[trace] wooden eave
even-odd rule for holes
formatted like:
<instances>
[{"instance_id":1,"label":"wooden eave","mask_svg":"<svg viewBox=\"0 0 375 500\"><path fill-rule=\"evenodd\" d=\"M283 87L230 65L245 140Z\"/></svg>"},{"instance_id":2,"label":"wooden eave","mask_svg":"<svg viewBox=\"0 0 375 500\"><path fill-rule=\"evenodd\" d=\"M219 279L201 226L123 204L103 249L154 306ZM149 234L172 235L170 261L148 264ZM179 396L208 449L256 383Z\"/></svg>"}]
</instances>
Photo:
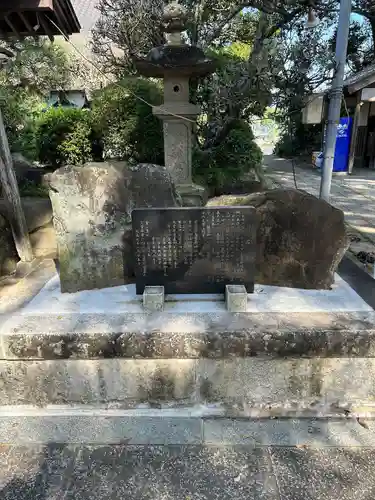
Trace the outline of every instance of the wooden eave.
<instances>
[{"instance_id":1,"label":"wooden eave","mask_svg":"<svg viewBox=\"0 0 375 500\"><path fill-rule=\"evenodd\" d=\"M80 25L70 0L0 0L0 38L5 39L13 38L22 39L28 36L47 36L52 40L55 35L61 35L60 29L67 36L80 32Z\"/></svg>"}]
</instances>

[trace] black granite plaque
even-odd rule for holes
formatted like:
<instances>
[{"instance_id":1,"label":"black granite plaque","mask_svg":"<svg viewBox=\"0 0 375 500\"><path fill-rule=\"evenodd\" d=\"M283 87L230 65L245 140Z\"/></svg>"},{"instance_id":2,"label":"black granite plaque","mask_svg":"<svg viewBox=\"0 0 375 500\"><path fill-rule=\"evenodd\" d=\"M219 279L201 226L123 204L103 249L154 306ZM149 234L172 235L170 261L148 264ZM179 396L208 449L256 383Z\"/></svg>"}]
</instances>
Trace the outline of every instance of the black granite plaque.
<instances>
[{"instance_id":1,"label":"black granite plaque","mask_svg":"<svg viewBox=\"0 0 375 500\"><path fill-rule=\"evenodd\" d=\"M191 293L224 293L226 284L242 284L246 286L248 293L253 292L256 254L256 237L258 217L254 208L247 206L225 207L138 209L132 211L133 240L134 246L136 285L137 294L142 294L145 286L164 285L166 294Z\"/></svg>"}]
</instances>

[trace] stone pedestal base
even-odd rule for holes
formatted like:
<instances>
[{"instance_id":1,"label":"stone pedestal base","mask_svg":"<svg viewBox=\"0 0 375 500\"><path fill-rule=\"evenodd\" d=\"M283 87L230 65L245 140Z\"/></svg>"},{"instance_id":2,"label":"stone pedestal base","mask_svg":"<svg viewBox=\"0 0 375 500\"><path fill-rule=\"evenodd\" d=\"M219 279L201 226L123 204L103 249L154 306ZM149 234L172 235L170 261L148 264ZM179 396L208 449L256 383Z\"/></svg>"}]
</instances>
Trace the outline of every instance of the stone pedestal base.
<instances>
[{"instance_id":1,"label":"stone pedestal base","mask_svg":"<svg viewBox=\"0 0 375 500\"><path fill-rule=\"evenodd\" d=\"M30 411L30 407L49 412L50 424L43 436L50 441L78 442L82 437L70 419L75 406L89 429L93 411L103 408L110 413L117 409L131 418L134 412L153 411L152 418L166 419L167 415L178 416L183 405L187 415L219 416L230 419L309 416L328 418L346 414L375 416L375 311L338 275L334 287L328 291L304 290L256 285L254 293L247 302L247 311L234 314L227 311L222 295L166 295L163 311L146 312L134 284L71 295L61 294L59 277L55 275L33 298L34 291L41 287L37 272L29 276L14 293L23 298L18 310L0 317L0 396L1 438L6 439L5 424L8 420L14 441L14 432L25 441L39 438L32 424L25 435L15 426L13 405L18 407L17 414ZM52 411L61 412L62 405L70 412L65 421L73 434L64 440ZM162 302L164 289L156 286L151 303ZM105 443L101 429L113 429L106 423L93 430ZM125 433L123 427L122 439L138 435L133 429ZM181 425L181 435L186 437L186 426ZM199 437L203 428L197 423ZM233 285L229 292L239 290ZM86 435L87 443L94 437Z\"/></svg>"},{"instance_id":2,"label":"stone pedestal base","mask_svg":"<svg viewBox=\"0 0 375 500\"><path fill-rule=\"evenodd\" d=\"M208 193L206 189L202 186L194 184L180 184L176 186L177 191L181 198L183 206L191 207L198 206L205 206L208 200Z\"/></svg>"}]
</instances>

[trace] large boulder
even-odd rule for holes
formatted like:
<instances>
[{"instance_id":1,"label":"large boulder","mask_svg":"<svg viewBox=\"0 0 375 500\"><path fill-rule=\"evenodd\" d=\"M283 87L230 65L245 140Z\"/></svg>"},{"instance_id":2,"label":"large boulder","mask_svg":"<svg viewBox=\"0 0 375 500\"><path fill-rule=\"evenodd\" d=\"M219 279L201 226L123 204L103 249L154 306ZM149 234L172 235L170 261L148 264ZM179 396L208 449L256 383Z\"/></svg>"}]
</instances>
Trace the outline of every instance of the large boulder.
<instances>
[{"instance_id":1,"label":"large boulder","mask_svg":"<svg viewBox=\"0 0 375 500\"><path fill-rule=\"evenodd\" d=\"M57 258L57 248L55 232L52 220L53 216L52 211L52 207L50 199L36 198L22 198L21 201L31 242L34 257L39 258ZM14 271L15 264L18 260L17 254L14 250L3 271L3 274L9 274ZM0 216L4 220L10 220L10 215L8 211L7 205L4 199L0 199ZM9 252L9 244L13 249L13 238L10 229L7 231L9 243L8 244L8 251L1 247L0 252Z\"/></svg>"},{"instance_id":2,"label":"large boulder","mask_svg":"<svg viewBox=\"0 0 375 500\"><path fill-rule=\"evenodd\" d=\"M30 233L40 228L51 224L53 216L51 202L49 198L22 198L21 202L25 217L28 230ZM6 217L9 217L7 206L4 199L0 199L0 214Z\"/></svg>"},{"instance_id":3,"label":"large boulder","mask_svg":"<svg viewBox=\"0 0 375 500\"><path fill-rule=\"evenodd\" d=\"M21 153L12 153L13 166L18 183L21 185L25 182L31 182L37 185L42 185L43 181L44 175L50 173L55 169L53 167L39 166L25 158Z\"/></svg>"},{"instance_id":4,"label":"large boulder","mask_svg":"<svg viewBox=\"0 0 375 500\"><path fill-rule=\"evenodd\" d=\"M11 228L6 218L0 214L0 277L6 276L12 273L16 270L16 266L19 260L18 256L14 242L12 233Z\"/></svg>"},{"instance_id":5,"label":"large boulder","mask_svg":"<svg viewBox=\"0 0 375 500\"><path fill-rule=\"evenodd\" d=\"M20 182L26 179L27 173L27 172L32 169L36 166L26 158L20 153L12 153L13 167L16 175L17 181Z\"/></svg>"},{"instance_id":6,"label":"large boulder","mask_svg":"<svg viewBox=\"0 0 375 500\"><path fill-rule=\"evenodd\" d=\"M329 289L334 279L334 273L349 245L349 240L346 232L343 212L335 208L329 204L305 192L291 189L276 189L260 193L253 194L245 197L225 196L210 201L210 205L251 205L255 207L260 217L257 239L256 283L310 289Z\"/></svg>"},{"instance_id":7,"label":"large boulder","mask_svg":"<svg viewBox=\"0 0 375 500\"><path fill-rule=\"evenodd\" d=\"M30 183L36 186L42 186L44 183L44 176L49 173L53 171L53 169L47 167L39 166L31 162L20 153L13 153L12 156L13 163L13 167L16 177L18 185L21 188ZM0 184L0 196L3 196L3 193L1 183Z\"/></svg>"},{"instance_id":8,"label":"large boulder","mask_svg":"<svg viewBox=\"0 0 375 500\"><path fill-rule=\"evenodd\" d=\"M143 164L132 167L120 162L106 162L104 163L90 163L83 166L70 166L62 167L46 177L50 190L58 248L61 288L63 292L72 292L120 285L131 281L133 277L133 254L131 230L131 213L134 208L178 206L178 200L173 182L167 170L162 166Z\"/></svg>"}]
</instances>

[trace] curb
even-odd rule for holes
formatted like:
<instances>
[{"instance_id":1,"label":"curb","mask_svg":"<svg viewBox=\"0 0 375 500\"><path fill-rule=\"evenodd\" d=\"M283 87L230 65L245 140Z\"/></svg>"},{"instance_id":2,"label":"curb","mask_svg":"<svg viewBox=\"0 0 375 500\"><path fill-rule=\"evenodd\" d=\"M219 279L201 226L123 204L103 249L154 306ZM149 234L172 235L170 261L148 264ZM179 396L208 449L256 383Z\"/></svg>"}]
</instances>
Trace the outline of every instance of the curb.
<instances>
[{"instance_id":1,"label":"curb","mask_svg":"<svg viewBox=\"0 0 375 500\"><path fill-rule=\"evenodd\" d=\"M371 421L364 423L353 418L331 419L304 418L300 419L256 419L203 418L197 415L193 416L184 411L150 410L127 412L104 410L81 411L77 408L63 409L58 410L38 411L23 416L9 410L7 417L0 409L0 444L23 445L53 443L74 443L140 445L211 445L219 446L238 445L254 446L337 447L375 447L375 422Z\"/></svg>"}]
</instances>

